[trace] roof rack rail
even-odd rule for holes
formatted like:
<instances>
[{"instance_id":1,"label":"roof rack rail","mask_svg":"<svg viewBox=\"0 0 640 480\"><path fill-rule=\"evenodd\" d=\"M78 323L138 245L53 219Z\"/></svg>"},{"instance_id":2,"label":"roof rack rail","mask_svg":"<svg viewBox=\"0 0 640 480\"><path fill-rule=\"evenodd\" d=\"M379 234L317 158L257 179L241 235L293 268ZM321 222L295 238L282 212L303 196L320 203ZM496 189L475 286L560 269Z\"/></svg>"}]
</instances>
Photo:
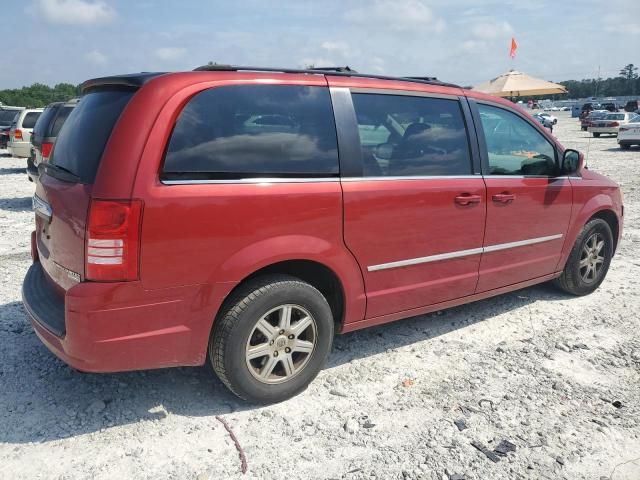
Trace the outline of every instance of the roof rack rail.
<instances>
[{"instance_id":1,"label":"roof rack rail","mask_svg":"<svg viewBox=\"0 0 640 480\"><path fill-rule=\"evenodd\" d=\"M308 70L317 71L322 71L341 72L345 72L358 73L356 70L352 69L348 66L344 66L346 67L312 67L308 68Z\"/></svg>"},{"instance_id":2,"label":"roof rack rail","mask_svg":"<svg viewBox=\"0 0 640 480\"><path fill-rule=\"evenodd\" d=\"M349 77L378 79L383 80L392 80L435 85L459 88L461 87L454 84L441 81L434 77L398 77L358 73L354 70L348 67L333 67L321 68L299 69L284 68L262 67L239 66L216 64L208 64L196 68L192 71L243 71L284 73L297 74L326 74Z\"/></svg>"}]
</instances>

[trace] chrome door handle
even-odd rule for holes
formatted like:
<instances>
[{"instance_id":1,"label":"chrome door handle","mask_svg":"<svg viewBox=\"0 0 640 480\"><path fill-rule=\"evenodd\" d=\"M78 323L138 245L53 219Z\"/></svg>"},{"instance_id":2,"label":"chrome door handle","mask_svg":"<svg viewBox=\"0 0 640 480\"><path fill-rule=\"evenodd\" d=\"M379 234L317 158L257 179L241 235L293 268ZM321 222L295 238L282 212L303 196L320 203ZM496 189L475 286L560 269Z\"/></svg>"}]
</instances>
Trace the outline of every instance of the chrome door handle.
<instances>
[{"instance_id":1,"label":"chrome door handle","mask_svg":"<svg viewBox=\"0 0 640 480\"><path fill-rule=\"evenodd\" d=\"M455 197L455 202L460 205L467 206L473 204L477 204L481 202L482 197L479 195L463 194L459 195Z\"/></svg>"},{"instance_id":2,"label":"chrome door handle","mask_svg":"<svg viewBox=\"0 0 640 480\"><path fill-rule=\"evenodd\" d=\"M514 201L516 197L515 195L507 192L503 192L503 193L493 195L492 198L493 201L496 202L508 204Z\"/></svg>"}]
</instances>

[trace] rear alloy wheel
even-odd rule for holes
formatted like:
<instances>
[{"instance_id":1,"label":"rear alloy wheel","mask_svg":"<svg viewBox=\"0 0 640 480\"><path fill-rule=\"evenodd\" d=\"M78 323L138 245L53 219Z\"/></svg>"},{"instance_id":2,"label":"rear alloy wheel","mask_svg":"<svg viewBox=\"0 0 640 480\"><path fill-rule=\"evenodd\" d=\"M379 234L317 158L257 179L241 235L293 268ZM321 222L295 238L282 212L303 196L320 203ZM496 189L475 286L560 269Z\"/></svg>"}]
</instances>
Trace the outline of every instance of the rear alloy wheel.
<instances>
[{"instance_id":1,"label":"rear alloy wheel","mask_svg":"<svg viewBox=\"0 0 640 480\"><path fill-rule=\"evenodd\" d=\"M594 218L587 223L579 235L569 257L561 276L555 282L562 290L575 295L586 295L597 289L604 279L608 270L613 253L613 236L608 223L599 218Z\"/></svg>"},{"instance_id":2,"label":"rear alloy wheel","mask_svg":"<svg viewBox=\"0 0 640 480\"><path fill-rule=\"evenodd\" d=\"M334 333L334 323L331 309L323 295L311 285L297 278L286 275L269 275L252 280L235 292L227 302L216 322L209 346L209 357L215 371L226 386L239 397L257 403L273 403L283 401L303 391L315 377L324 365L330 351Z\"/></svg>"}]
</instances>

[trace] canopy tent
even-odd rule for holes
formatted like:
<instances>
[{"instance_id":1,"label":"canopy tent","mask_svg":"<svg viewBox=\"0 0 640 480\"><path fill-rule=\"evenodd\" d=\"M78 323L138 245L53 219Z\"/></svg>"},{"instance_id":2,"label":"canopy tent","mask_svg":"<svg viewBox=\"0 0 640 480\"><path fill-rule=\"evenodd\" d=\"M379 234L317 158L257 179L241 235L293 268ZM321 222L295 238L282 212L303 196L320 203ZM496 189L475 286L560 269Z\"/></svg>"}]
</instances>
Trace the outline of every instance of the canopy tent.
<instances>
[{"instance_id":1,"label":"canopy tent","mask_svg":"<svg viewBox=\"0 0 640 480\"><path fill-rule=\"evenodd\" d=\"M566 88L561 85L532 77L521 72L512 70L480 85L473 87L473 90L501 97L512 97L529 96L567 93Z\"/></svg>"}]
</instances>

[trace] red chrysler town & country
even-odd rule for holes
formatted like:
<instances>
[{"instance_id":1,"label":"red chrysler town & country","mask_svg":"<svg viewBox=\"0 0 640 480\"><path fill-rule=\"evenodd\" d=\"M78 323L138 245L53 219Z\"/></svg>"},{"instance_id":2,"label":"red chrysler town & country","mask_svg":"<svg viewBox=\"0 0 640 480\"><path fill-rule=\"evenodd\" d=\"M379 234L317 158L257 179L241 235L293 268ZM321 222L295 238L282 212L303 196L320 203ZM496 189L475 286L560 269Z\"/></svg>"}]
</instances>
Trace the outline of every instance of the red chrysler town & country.
<instances>
[{"instance_id":1,"label":"red chrysler town & country","mask_svg":"<svg viewBox=\"0 0 640 480\"><path fill-rule=\"evenodd\" d=\"M623 208L620 190L613 181L583 168L581 154L564 148L533 119L510 102L430 79L369 76L342 70L282 70L211 66L192 72L114 76L84 82L82 98L60 131L50 161L42 165L34 199L37 226L32 238L33 263L24 280L23 299L37 335L56 355L80 371L103 372L203 364L208 358L217 374L236 395L254 402L277 402L299 393L314 379L328 356L335 331L346 332L461 304L551 280L570 294L587 295L602 283L621 235Z\"/></svg>"}]
</instances>

